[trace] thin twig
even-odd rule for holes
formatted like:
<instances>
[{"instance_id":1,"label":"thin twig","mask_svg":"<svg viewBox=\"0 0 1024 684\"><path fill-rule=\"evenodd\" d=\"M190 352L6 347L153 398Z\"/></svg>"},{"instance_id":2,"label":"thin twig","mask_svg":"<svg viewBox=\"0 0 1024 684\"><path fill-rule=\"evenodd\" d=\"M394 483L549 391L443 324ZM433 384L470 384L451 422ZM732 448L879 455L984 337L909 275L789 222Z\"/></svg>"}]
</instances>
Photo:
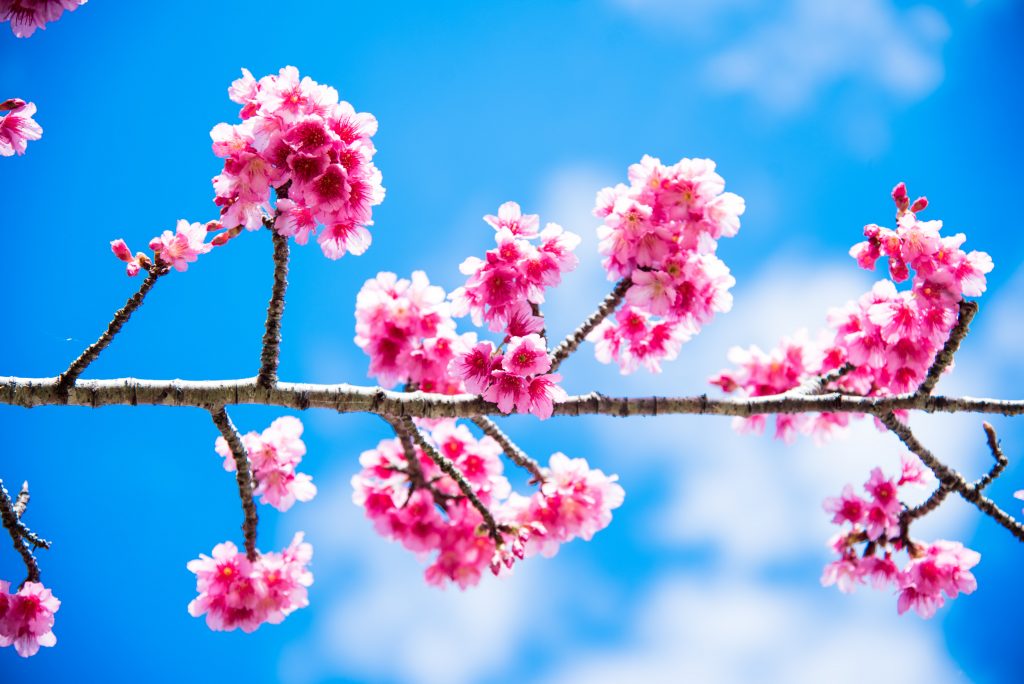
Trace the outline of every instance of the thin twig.
<instances>
[{"instance_id":1,"label":"thin twig","mask_svg":"<svg viewBox=\"0 0 1024 684\"><path fill-rule=\"evenodd\" d=\"M904 509L899 516L900 538L904 545L911 553L915 545L909 534L909 527L911 522L935 510L947 497L952 490L945 484L940 482L939 486L926 500L916 507Z\"/></svg>"},{"instance_id":2,"label":"thin twig","mask_svg":"<svg viewBox=\"0 0 1024 684\"><path fill-rule=\"evenodd\" d=\"M499 427L496 423L484 416L476 416L471 419L484 433L494 439L501 447L504 453L517 465L527 470L532 476L531 483L541 483L545 480L541 466L514 443Z\"/></svg>"},{"instance_id":3,"label":"thin twig","mask_svg":"<svg viewBox=\"0 0 1024 684\"><path fill-rule=\"evenodd\" d=\"M783 396L809 396L819 394L831 383L837 381L847 374L855 370L855 366L848 362L840 367L832 370L824 374L810 377L798 386L786 391Z\"/></svg>"},{"instance_id":4,"label":"thin twig","mask_svg":"<svg viewBox=\"0 0 1024 684\"><path fill-rule=\"evenodd\" d=\"M4 526L8 531L12 539L15 548L21 557L27 571L26 582L38 582L40 578L40 570L37 562L22 532L22 527L9 494L3 485L4 481L0 480L0 517Z\"/></svg>"},{"instance_id":5,"label":"thin twig","mask_svg":"<svg viewBox=\"0 0 1024 684\"><path fill-rule=\"evenodd\" d=\"M986 434L987 442L995 462L989 471L972 485L975 490L980 492L999 477L1008 464L1008 460L1001 448L993 426L987 422L983 422L983 428Z\"/></svg>"},{"instance_id":6,"label":"thin twig","mask_svg":"<svg viewBox=\"0 0 1024 684\"><path fill-rule=\"evenodd\" d=\"M30 501L30 495L28 482L25 481L14 503L13 507L17 517L20 519L24 513Z\"/></svg>"},{"instance_id":7,"label":"thin twig","mask_svg":"<svg viewBox=\"0 0 1024 684\"><path fill-rule=\"evenodd\" d=\"M957 492L962 498L976 506L979 510L988 515L1014 535L1019 541L1024 541L1024 526L986 497L976 488L967 482L963 476L940 461L918 441L909 427L899 421L891 412L880 417L881 421L903 442L908 449L920 458L923 463L931 469L942 485Z\"/></svg>"},{"instance_id":8,"label":"thin twig","mask_svg":"<svg viewBox=\"0 0 1024 684\"><path fill-rule=\"evenodd\" d=\"M288 238L274 230L272 221L271 228L274 250L274 280L271 297L268 304L265 331L262 342L261 365L257 379L257 385L268 390L277 382L281 339L281 323L284 310L287 285L289 250Z\"/></svg>"},{"instance_id":9,"label":"thin twig","mask_svg":"<svg viewBox=\"0 0 1024 684\"><path fill-rule=\"evenodd\" d=\"M499 526L489 509L479 498L463 474L452 461L442 454L434 446L430 445L409 417L405 417L400 420L408 432L416 443L434 462L442 471L451 478L482 517L487 528L489 535L499 548L503 543L503 538L499 530Z\"/></svg>"},{"instance_id":10,"label":"thin twig","mask_svg":"<svg viewBox=\"0 0 1024 684\"><path fill-rule=\"evenodd\" d=\"M146 296L160 277L168 272L168 268L154 263L150 268L138 291L128 299L123 307L117 311L105 330L97 340L82 352L58 378L58 391L65 396L81 374L100 354L107 347L136 310L141 306Z\"/></svg>"},{"instance_id":11,"label":"thin twig","mask_svg":"<svg viewBox=\"0 0 1024 684\"><path fill-rule=\"evenodd\" d=\"M612 313L613 313L623 299L633 282L627 277L619 281L594 312L573 332L566 337L551 354L551 364L550 373L554 373L565 359L576 350L579 345L593 329Z\"/></svg>"},{"instance_id":12,"label":"thin twig","mask_svg":"<svg viewBox=\"0 0 1024 684\"><path fill-rule=\"evenodd\" d=\"M258 515L253 496L255 482L252 476L247 452L240 436L227 413L225 407L209 408L214 423L229 446L236 465L236 480L243 509L244 517L242 528L247 557L251 561L255 561L259 555L256 548L258 521Z\"/></svg>"},{"instance_id":13,"label":"thin twig","mask_svg":"<svg viewBox=\"0 0 1024 684\"><path fill-rule=\"evenodd\" d=\"M922 395L930 395L938 382L941 376L950 365L963 340L969 332L969 325L979 309L976 302L964 300L960 302L958 320L948 337L942 349L938 352L932 365L929 369L924 380L918 388L917 392Z\"/></svg>"}]
</instances>

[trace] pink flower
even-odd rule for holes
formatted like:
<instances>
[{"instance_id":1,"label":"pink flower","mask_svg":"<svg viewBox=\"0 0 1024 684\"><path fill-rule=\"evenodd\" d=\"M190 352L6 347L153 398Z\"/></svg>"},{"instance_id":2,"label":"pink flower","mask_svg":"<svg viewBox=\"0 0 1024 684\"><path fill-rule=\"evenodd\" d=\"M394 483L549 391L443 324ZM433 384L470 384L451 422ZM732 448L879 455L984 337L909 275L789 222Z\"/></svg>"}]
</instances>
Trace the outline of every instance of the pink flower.
<instances>
[{"instance_id":1,"label":"pink flower","mask_svg":"<svg viewBox=\"0 0 1024 684\"><path fill-rule=\"evenodd\" d=\"M230 631L239 628L248 633L254 631L263 623L278 624L291 612L308 604L306 588L312 584L313 577L306 567L312 558L312 547L303 541L302 532L295 535L291 544L280 553L266 553L251 562L231 541L214 546L212 558L201 554L199 559L187 563L188 569L196 575L198 596L188 606L189 613L195 618L205 614L208 627L215 631Z\"/></svg>"},{"instance_id":2,"label":"pink flower","mask_svg":"<svg viewBox=\"0 0 1024 684\"><path fill-rule=\"evenodd\" d=\"M10 21L12 31L16 37L23 38L30 37L38 27L45 30L47 24L58 20L62 14L64 10L73 11L78 7L85 4L88 0L0 0L0 22Z\"/></svg>"},{"instance_id":3,"label":"pink flower","mask_svg":"<svg viewBox=\"0 0 1024 684\"><path fill-rule=\"evenodd\" d=\"M506 202L499 207L497 216L493 215L484 215L484 220L496 230L507 229L513 234L528 238L536 237L539 224L539 216L534 214L526 215L521 213L520 205L515 202Z\"/></svg>"},{"instance_id":4,"label":"pink flower","mask_svg":"<svg viewBox=\"0 0 1024 684\"><path fill-rule=\"evenodd\" d=\"M205 224L195 223L190 223L185 219L180 219L177 224L176 233L165 231L150 241L149 246L154 252L158 261L169 266L173 266L177 271L184 271L188 268L187 264L197 261L198 255L209 252L213 245L204 242L208 232Z\"/></svg>"},{"instance_id":5,"label":"pink flower","mask_svg":"<svg viewBox=\"0 0 1024 684\"><path fill-rule=\"evenodd\" d=\"M9 594L9 582L0 581L0 646L9 646L13 644L18 654L26 658L36 654L41 646L50 647L55 646L56 638L52 630L54 623L54 613L60 608L60 601L52 595L51 591L38 582L26 581L16 594Z\"/></svg>"},{"instance_id":6,"label":"pink flower","mask_svg":"<svg viewBox=\"0 0 1024 684\"><path fill-rule=\"evenodd\" d=\"M285 416L275 420L262 434L251 432L241 437L247 452L256 484L254 493L261 501L283 512L291 508L296 501L307 502L315 497L317 489L309 475L295 471L307 450L301 438L303 427L300 419L290 416ZM224 469L233 473L237 466L229 446L223 437L219 437L215 444L215 451L224 458Z\"/></svg>"},{"instance_id":7,"label":"pink flower","mask_svg":"<svg viewBox=\"0 0 1024 684\"><path fill-rule=\"evenodd\" d=\"M472 393L479 394L483 393L492 380L491 373L502 367L502 354L496 354L493 343L486 341L478 344L468 351L452 360L450 368L453 374L464 382L467 391Z\"/></svg>"},{"instance_id":8,"label":"pink flower","mask_svg":"<svg viewBox=\"0 0 1024 684\"><path fill-rule=\"evenodd\" d=\"M898 612L901 614L912 608L923 618L930 618L945 601L943 594L950 599L956 598L960 593L971 594L978 586L971 570L980 560L980 554L964 547L961 543L939 540L928 547L920 556L913 558L904 569L899 581L901 591L898 601Z\"/></svg>"},{"instance_id":9,"label":"pink flower","mask_svg":"<svg viewBox=\"0 0 1024 684\"><path fill-rule=\"evenodd\" d=\"M851 593L855 590L858 583L862 583L863 572L856 558L842 558L826 565L820 580L823 587L836 585L842 593Z\"/></svg>"},{"instance_id":10,"label":"pink flower","mask_svg":"<svg viewBox=\"0 0 1024 684\"><path fill-rule=\"evenodd\" d=\"M827 498L824 503L824 509L828 512L835 513L831 521L835 524L847 523L854 525L862 523L866 517L868 505L866 501L853 493L852 485L845 485L840 498Z\"/></svg>"},{"instance_id":11,"label":"pink flower","mask_svg":"<svg viewBox=\"0 0 1024 684\"><path fill-rule=\"evenodd\" d=\"M567 392L556 384L561 380L561 375L557 374L536 375L526 383L517 403L517 410L522 413L532 413L543 421L551 416L553 411L553 404L567 399Z\"/></svg>"},{"instance_id":12,"label":"pink flower","mask_svg":"<svg viewBox=\"0 0 1024 684\"><path fill-rule=\"evenodd\" d=\"M41 139L42 129L32 118L36 111L35 103L26 103L21 100L13 99L0 103L0 111L7 111L6 116L0 118L0 156L24 155L28 141ZM0 4L0 17L4 8Z\"/></svg>"},{"instance_id":13,"label":"pink flower","mask_svg":"<svg viewBox=\"0 0 1024 684\"><path fill-rule=\"evenodd\" d=\"M493 382L483 395L485 400L495 403L503 413L511 413L514 407L522 401L522 396L526 388L526 384L523 377L519 375L499 370L492 373Z\"/></svg>"},{"instance_id":14,"label":"pink flower","mask_svg":"<svg viewBox=\"0 0 1024 684\"><path fill-rule=\"evenodd\" d=\"M537 334L530 334L524 337L513 337L510 341L506 352L503 357L502 366L505 371L523 377L545 373L549 369L551 364L544 340Z\"/></svg>"}]
</instances>

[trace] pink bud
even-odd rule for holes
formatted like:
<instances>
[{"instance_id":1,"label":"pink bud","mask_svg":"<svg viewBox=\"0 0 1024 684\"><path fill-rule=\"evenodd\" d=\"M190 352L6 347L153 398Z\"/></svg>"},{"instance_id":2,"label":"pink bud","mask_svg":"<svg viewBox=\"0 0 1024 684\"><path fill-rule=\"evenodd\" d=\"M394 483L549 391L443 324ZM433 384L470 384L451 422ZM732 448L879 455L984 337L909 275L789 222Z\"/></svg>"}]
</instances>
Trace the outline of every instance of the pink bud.
<instances>
[{"instance_id":1,"label":"pink bud","mask_svg":"<svg viewBox=\"0 0 1024 684\"><path fill-rule=\"evenodd\" d=\"M228 242L230 238L229 234L225 232L217 235L211 240L210 244L214 246L222 246Z\"/></svg>"},{"instance_id":2,"label":"pink bud","mask_svg":"<svg viewBox=\"0 0 1024 684\"><path fill-rule=\"evenodd\" d=\"M905 183L901 182L895 186L892 191L892 197L899 211L905 211L909 205L909 199L908 197Z\"/></svg>"},{"instance_id":3,"label":"pink bud","mask_svg":"<svg viewBox=\"0 0 1024 684\"><path fill-rule=\"evenodd\" d=\"M119 239L111 241L110 245L113 253L117 258L125 262L129 262L132 261L132 256L130 251L123 239Z\"/></svg>"},{"instance_id":4,"label":"pink bud","mask_svg":"<svg viewBox=\"0 0 1024 684\"><path fill-rule=\"evenodd\" d=\"M15 111L21 109L26 105L26 101L16 98L11 98L0 103L0 111Z\"/></svg>"},{"instance_id":5,"label":"pink bud","mask_svg":"<svg viewBox=\"0 0 1024 684\"><path fill-rule=\"evenodd\" d=\"M499 575L501 567L501 558L500 553L496 551L492 557L489 566L491 571L495 576Z\"/></svg>"},{"instance_id":6,"label":"pink bud","mask_svg":"<svg viewBox=\"0 0 1024 684\"><path fill-rule=\"evenodd\" d=\"M919 212L925 209L928 205L928 201L926 197L922 196L915 200L911 207L911 211L915 213Z\"/></svg>"},{"instance_id":7,"label":"pink bud","mask_svg":"<svg viewBox=\"0 0 1024 684\"><path fill-rule=\"evenodd\" d=\"M217 230L223 229L223 225L220 222L215 220L210 220L212 221L207 222L206 227L207 232L211 232Z\"/></svg>"},{"instance_id":8,"label":"pink bud","mask_svg":"<svg viewBox=\"0 0 1024 684\"><path fill-rule=\"evenodd\" d=\"M158 252L162 249L164 245L162 241L158 238L155 238L150 241L149 246L154 252Z\"/></svg>"},{"instance_id":9,"label":"pink bud","mask_svg":"<svg viewBox=\"0 0 1024 684\"><path fill-rule=\"evenodd\" d=\"M132 261L127 264L126 268L126 272L129 277L133 277L139 274L140 268L139 263Z\"/></svg>"}]
</instances>

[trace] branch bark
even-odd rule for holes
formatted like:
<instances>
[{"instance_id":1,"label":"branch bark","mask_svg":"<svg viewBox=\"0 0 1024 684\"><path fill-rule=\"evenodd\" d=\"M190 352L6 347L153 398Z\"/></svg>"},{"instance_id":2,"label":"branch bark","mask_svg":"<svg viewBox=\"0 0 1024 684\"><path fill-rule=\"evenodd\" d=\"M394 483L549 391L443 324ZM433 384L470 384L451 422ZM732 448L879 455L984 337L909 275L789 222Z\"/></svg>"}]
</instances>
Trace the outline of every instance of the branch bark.
<instances>
[{"instance_id":1,"label":"branch bark","mask_svg":"<svg viewBox=\"0 0 1024 684\"><path fill-rule=\"evenodd\" d=\"M344 413L355 412L430 418L467 418L480 415L502 415L496 405L475 395L445 395L420 392L398 392L371 386L280 382L269 391L259 387L255 378L207 381L120 379L78 381L65 398L59 394L59 378L0 377L0 403L24 407L59 405L98 407L116 405L148 405L206 407L245 404L275 406L300 410L319 407ZM707 394L671 397L611 397L595 393L572 396L554 406L554 415L567 416L596 415L622 416L695 415L748 416L775 413L791 414L812 412L863 413L881 416L893 410L918 410L930 413L973 413L1012 416L1024 414L1024 400L906 394L881 397L862 397L831 392L810 396L779 395L741 398L711 398Z\"/></svg>"},{"instance_id":2,"label":"branch bark","mask_svg":"<svg viewBox=\"0 0 1024 684\"><path fill-rule=\"evenodd\" d=\"M269 389L277 383L281 338L281 323L285 306L285 299L288 282L287 277L288 271L289 249L288 237L280 234L273 228L273 222L270 224L274 249L274 280L271 297L268 304L261 354L261 365L257 379L257 384L264 389Z\"/></svg>"},{"instance_id":3,"label":"branch bark","mask_svg":"<svg viewBox=\"0 0 1024 684\"><path fill-rule=\"evenodd\" d=\"M255 561L259 555L256 547L258 523L258 515L253 495L255 482L250 467L248 455L240 436L227 413L224 406L209 409L214 422L229 446L236 465L236 481L243 510L244 518L242 528L246 553L250 561Z\"/></svg>"}]
</instances>

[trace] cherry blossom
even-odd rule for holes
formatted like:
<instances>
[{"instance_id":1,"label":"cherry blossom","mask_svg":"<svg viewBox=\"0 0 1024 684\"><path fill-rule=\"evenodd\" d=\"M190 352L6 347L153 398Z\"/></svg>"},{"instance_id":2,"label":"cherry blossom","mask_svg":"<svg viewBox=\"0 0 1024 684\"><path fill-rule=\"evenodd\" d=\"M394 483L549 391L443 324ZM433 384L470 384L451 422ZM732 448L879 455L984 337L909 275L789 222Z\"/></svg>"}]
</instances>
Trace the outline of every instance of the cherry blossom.
<instances>
[{"instance_id":1,"label":"cherry blossom","mask_svg":"<svg viewBox=\"0 0 1024 684\"><path fill-rule=\"evenodd\" d=\"M369 246L372 209L384 199L383 177L371 161L375 151L371 138L376 132L376 120L372 115L356 112L348 102L340 101L336 90L305 77L300 79L297 68L289 66L272 75L256 80L248 70L227 89L231 100L242 105L240 124L219 123L211 131L214 153L225 160L223 171L212 180L223 225L229 229L240 227L255 231L271 220L274 229L304 245L320 226L324 227L316 239L326 257L336 260L347 253L362 254ZM276 207L270 192L275 190Z\"/></svg>"},{"instance_id":2,"label":"cherry blossom","mask_svg":"<svg viewBox=\"0 0 1024 684\"><path fill-rule=\"evenodd\" d=\"M35 655L41 646L50 648L56 644L56 638L52 630L54 623L54 615L60 607L60 601L41 583L27 580L15 594L9 593L10 584L5 581L0 581L0 646L14 646L19 655L26 658Z\"/></svg>"},{"instance_id":3,"label":"cherry blossom","mask_svg":"<svg viewBox=\"0 0 1024 684\"><path fill-rule=\"evenodd\" d=\"M304 541L302 532L296 534L290 545L279 553L272 552L260 555L252 562L230 541L214 546L212 557L204 554L187 564L188 569L196 575L198 596L188 606L189 614L195 617L206 616L207 627L215 631L231 631L239 628L248 633L254 631L264 623L277 624L295 610L308 605L307 589L314 580L307 567L312 557L312 546Z\"/></svg>"},{"instance_id":4,"label":"cherry blossom","mask_svg":"<svg viewBox=\"0 0 1024 684\"><path fill-rule=\"evenodd\" d=\"M8 112L0 120L0 156L24 155L28 141L40 140L43 130L32 117L36 114L36 104L15 98L0 103L0 112ZM0 4L0 17L4 8Z\"/></svg>"},{"instance_id":5,"label":"cherry blossom","mask_svg":"<svg viewBox=\"0 0 1024 684\"><path fill-rule=\"evenodd\" d=\"M424 572L428 583L438 585L453 583L464 589L477 583L486 569L499 575L518 561L537 552L552 556L561 544L578 537L587 540L610 523L613 510L622 504L624 494L615 477L591 468L583 458L570 459L562 454L553 454L539 491L529 498L513 493L503 471L498 444L488 436L476 439L465 425L452 420L439 420L426 431L427 440L460 469L482 503L488 506L501 526L502 545L496 546L494 539L485 533L481 513L462 495L455 482L442 473L434 461L417 446L413 463L407 462L399 439L386 440L360 456L361 472L353 478L353 501L364 509L379 534L397 541L414 553L425 555L436 553Z\"/></svg>"},{"instance_id":6,"label":"cherry blossom","mask_svg":"<svg viewBox=\"0 0 1024 684\"><path fill-rule=\"evenodd\" d=\"M848 362L855 368L835 381L831 387L857 395L882 396L914 391L921 383L957 321L959 304L966 296L978 296L985 291L987 273L993 268L987 253L962 251L965 235L941 236L942 221L921 221L916 213L929 206L923 197L911 203L902 182L892 191L897 210L897 228L893 230L872 224L864 227L865 240L849 250L861 268L874 269L879 258L888 257L891 280L881 280L856 300L828 313L829 329L813 340L804 335L784 342L767 354L756 348L731 350L729 360L739 368L725 371L710 380L727 392L736 392L746 396L765 396L793 390L811 378L838 369ZM776 436L791 440L797 432L812 434L820 440L847 423L849 418L825 414L795 418L777 415ZM764 416L737 422L742 428L764 424ZM897 290L897 282L911 281L910 289Z\"/></svg>"},{"instance_id":7,"label":"cherry blossom","mask_svg":"<svg viewBox=\"0 0 1024 684\"><path fill-rule=\"evenodd\" d=\"M310 476L295 470L307 450L301 438L303 426L300 420L292 416L285 416L275 420L261 433L251 432L241 436L252 467L252 472L256 485L253 492L261 501L283 512L291 508L296 501L307 502L315 497L317 490ZM222 436L215 443L215 451L223 457L225 471L234 472L237 466L228 443Z\"/></svg>"},{"instance_id":8,"label":"cherry blossom","mask_svg":"<svg viewBox=\"0 0 1024 684\"><path fill-rule=\"evenodd\" d=\"M57 21L65 10L72 12L88 0L0 0L0 22L10 21L12 31L16 37L23 38L30 37L37 28L45 30L47 23Z\"/></svg>"},{"instance_id":9,"label":"cherry blossom","mask_svg":"<svg viewBox=\"0 0 1024 684\"><path fill-rule=\"evenodd\" d=\"M631 373L641 364L654 373L661 371L660 361L674 359L681 345L717 314L729 311L733 303L729 289L736 283L727 266L715 255L719 238L736 235L745 206L741 197L724 191L724 181L715 171L714 161L703 159L684 159L672 166L664 166L658 159L647 156L629 168L630 183L599 191L594 214L605 222L598 230L599 246L609 278L631 278L632 282L625 295L626 303L616 316L620 326L606 319L588 338L597 345L595 353L600 362L617 361L623 373ZM655 333L654 339L639 334L641 326ZM633 325L634 335L623 329L623 325Z\"/></svg>"}]
</instances>

